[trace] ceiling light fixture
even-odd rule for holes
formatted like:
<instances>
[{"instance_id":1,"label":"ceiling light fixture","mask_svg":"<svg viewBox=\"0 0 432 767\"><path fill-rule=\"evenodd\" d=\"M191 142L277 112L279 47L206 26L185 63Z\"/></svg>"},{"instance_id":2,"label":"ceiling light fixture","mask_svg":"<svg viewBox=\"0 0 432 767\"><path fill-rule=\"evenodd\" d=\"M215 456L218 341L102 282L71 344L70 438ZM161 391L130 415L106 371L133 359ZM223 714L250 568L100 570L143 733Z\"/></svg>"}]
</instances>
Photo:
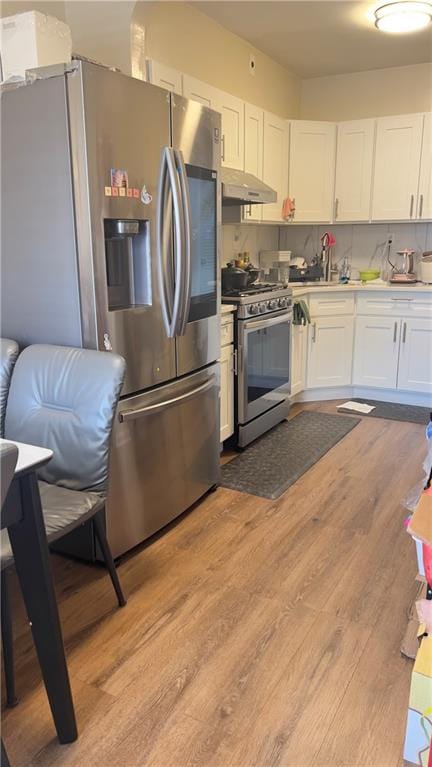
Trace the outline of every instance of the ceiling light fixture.
<instances>
[{"instance_id":1,"label":"ceiling light fixture","mask_svg":"<svg viewBox=\"0 0 432 767\"><path fill-rule=\"evenodd\" d=\"M381 6L374 12L375 18L375 25L379 30L391 33L406 33L415 31L425 27L432 21L432 4L429 2L418 2L411 0L400 2L394 2Z\"/></svg>"}]
</instances>

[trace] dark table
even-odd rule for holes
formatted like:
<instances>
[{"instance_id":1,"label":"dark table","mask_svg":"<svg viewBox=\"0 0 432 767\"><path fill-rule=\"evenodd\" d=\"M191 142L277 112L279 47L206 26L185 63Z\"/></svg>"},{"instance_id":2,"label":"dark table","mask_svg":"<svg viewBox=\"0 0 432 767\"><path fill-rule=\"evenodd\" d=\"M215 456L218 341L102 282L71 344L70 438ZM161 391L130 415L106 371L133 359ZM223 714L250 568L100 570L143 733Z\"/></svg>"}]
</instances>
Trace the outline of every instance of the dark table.
<instances>
[{"instance_id":1,"label":"dark table","mask_svg":"<svg viewBox=\"0 0 432 767\"><path fill-rule=\"evenodd\" d=\"M51 450L14 442L19 451L15 473L2 510L2 528L7 527L16 568L50 705L59 741L64 744L75 741L78 735L56 599L53 585L49 554L36 473L37 469L49 461L53 454Z\"/></svg>"}]
</instances>

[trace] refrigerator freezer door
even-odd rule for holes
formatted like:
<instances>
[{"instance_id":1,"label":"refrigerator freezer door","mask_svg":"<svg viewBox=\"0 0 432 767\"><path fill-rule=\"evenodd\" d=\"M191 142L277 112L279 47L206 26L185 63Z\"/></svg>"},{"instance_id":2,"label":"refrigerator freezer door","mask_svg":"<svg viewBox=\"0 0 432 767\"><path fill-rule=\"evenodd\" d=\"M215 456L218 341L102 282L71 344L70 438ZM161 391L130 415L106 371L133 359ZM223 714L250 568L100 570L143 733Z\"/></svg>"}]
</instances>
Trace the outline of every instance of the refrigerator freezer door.
<instances>
[{"instance_id":1,"label":"refrigerator freezer door","mask_svg":"<svg viewBox=\"0 0 432 767\"><path fill-rule=\"evenodd\" d=\"M149 537L183 512L219 481L219 366L215 364L207 369L143 394L124 399L120 403L113 436L107 509L107 532L114 556L118 556Z\"/></svg>"},{"instance_id":2,"label":"refrigerator freezer door","mask_svg":"<svg viewBox=\"0 0 432 767\"><path fill-rule=\"evenodd\" d=\"M123 394L133 393L175 378L175 340L168 338L163 320L157 267L156 226L159 174L162 148L170 143L170 96L163 89L92 64L81 62L77 72L68 75L68 88L77 227L83 322L85 332L84 345L101 349L111 349L126 358L127 371ZM130 296L127 306L109 307L107 286L116 289L116 281L123 281L119 295ZM139 234L129 236L127 246L123 248L121 236L116 239L116 231L126 231L124 222L139 222ZM111 239L106 252L105 237L108 229L111 233ZM92 316L91 302L96 306Z\"/></svg>"},{"instance_id":3,"label":"refrigerator freezer door","mask_svg":"<svg viewBox=\"0 0 432 767\"><path fill-rule=\"evenodd\" d=\"M190 247L186 249L188 261L187 268L190 272L189 293L184 304L185 314L179 326L179 334L176 342L177 364L177 375L183 375L213 362L219 355L220 348L218 307L220 303L220 228L221 206L219 177L220 165L220 115L196 102L172 94L172 142L180 172L180 178L187 181L187 194L190 219Z\"/></svg>"}]
</instances>

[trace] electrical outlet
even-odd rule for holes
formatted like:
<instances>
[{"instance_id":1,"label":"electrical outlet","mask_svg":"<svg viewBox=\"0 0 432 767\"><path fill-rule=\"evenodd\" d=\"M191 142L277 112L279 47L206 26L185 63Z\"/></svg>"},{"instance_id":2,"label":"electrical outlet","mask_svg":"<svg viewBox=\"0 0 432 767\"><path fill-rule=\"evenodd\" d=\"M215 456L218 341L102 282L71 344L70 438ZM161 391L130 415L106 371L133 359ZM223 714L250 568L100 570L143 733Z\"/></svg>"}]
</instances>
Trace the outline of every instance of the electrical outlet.
<instances>
[{"instance_id":1,"label":"electrical outlet","mask_svg":"<svg viewBox=\"0 0 432 767\"><path fill-rule=\"evenodd\" d=\"M249 61L249 73L253 76L255 76L256 66L256 60L254 55L252 54L250 54Z\"/></svg>"}]
</instances>

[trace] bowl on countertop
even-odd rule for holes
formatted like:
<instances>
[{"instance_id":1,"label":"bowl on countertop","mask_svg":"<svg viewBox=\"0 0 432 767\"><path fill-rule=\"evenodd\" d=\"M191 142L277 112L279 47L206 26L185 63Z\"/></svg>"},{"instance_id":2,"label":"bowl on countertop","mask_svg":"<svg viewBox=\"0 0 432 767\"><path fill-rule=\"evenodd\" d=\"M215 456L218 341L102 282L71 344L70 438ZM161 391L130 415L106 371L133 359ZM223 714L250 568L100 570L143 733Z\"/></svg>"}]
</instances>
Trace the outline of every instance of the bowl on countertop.
<instances>
[{"instance_id":1,"label":"bowl on countertop","mask_svg":"<svg viewBox=\"0 0 432 767\"><path fill-rule=\"evenodd\" d=\"M366 282L378 279L380 276L380 270L378 269L369 269L367 270L363 270L359 271L359 277L361 281L362 282Z\"/></svg>"}]
</instances>

